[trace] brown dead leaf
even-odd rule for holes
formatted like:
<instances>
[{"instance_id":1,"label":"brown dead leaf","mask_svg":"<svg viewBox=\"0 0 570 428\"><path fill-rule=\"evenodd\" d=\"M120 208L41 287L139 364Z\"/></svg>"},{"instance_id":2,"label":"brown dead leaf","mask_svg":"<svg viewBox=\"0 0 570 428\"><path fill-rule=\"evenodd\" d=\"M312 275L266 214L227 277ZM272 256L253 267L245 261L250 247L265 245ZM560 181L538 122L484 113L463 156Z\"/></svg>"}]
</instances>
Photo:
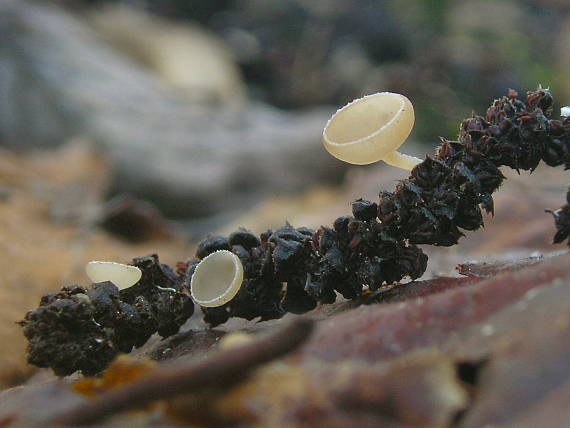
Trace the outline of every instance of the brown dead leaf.
<instances>
[{"instance_id":1,"label":"brown dead leaf","mask_svg":"<svg viewBox=\"0 0 570 428\"><path fill-rule=\"evenodd\" d=\"M155 365L152 361L140 359L136 360L125 355L121 355L114 361L104 373L102 377L92 377L80 379L72 384L72 389L78 393L90 397L94 397L115 388L119 388L144 377L154 370Z\"/></svg>"},{"instance_id":2,"label":"brown dead leaf","mask_svg":"<svg viewBox=\"0 0 570 428\"><path fill-rule=\"evenodd\" d=\"M326 364L316 360L299 366L293 361L274 363L260 370L249 380L221 394L219 392L187 396L172 402L168 412L177 420L186 424L193 423L283 427L313 427L346 426L358 423L362 426L411 426L434 427L447 426L457 413L467 405L467 393L455 375L455 368L450 360L436 353L429 353L388 364L371 364L356 361Z\"/></svg>"},{"instance_id":3,"label":"brown dead leaf","mask_svg":"<svg viewBox=\"0 0 570 428\"><path fill-rule=\"evenodd\" d=\"M519 301L529 290L538 289L558 280L570 280L570 271L569 254L547 259L540 263L517 271L503 273L491 278L481 280L475 277L475 282L467 286L461 286L436 294L414 298L397 303L374 305L358 308L328 319L320 323L312 340L302 349L303 358L318 358L329 361L356 358L375 361L397 357L403 353L423 347L440 345L454 335L466 328L485 321L490 316ZM418 284L421 288L441 280L436 279ZM466 279L456 279L461 285Z\"/></svg>"}]
</instances>

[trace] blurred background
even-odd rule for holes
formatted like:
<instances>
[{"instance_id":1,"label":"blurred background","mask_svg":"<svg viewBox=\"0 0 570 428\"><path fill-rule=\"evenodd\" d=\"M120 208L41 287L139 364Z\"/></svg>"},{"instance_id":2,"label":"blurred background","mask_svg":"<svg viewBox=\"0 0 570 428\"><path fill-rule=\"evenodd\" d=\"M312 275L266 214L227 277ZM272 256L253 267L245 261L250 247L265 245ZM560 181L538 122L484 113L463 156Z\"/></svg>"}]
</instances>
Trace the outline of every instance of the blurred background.
<instances>
[{"instance_id":1,"label":"blurred background","mask_svg":"<svg viewBox=\"0 0 570 428\"><path fill-rule=\"evenodd\" d=\"M82 266L92 259L124 261L156 251L164 262L172 263L189 258L197 241L208 233L227 233L242 225L258 233L289 221L297 226L319 227L350 211L350 202L359 197L375 200L380 189L391 190L407 173L382 165L351 167L331 158L319 143L322 129L332 111L358 96L379 91L401 92L413 101L416 112L416 126L403 151L420 156L434 151L440 136L455 139L460 121L474 111L482 115L491 101L513 88L521 94L538 86L550 87L556 99L555 112L570 102L570 5L567 0L505 0L487 1L403 0L363 1L333 0L294 0L34 1L0 0L0 305L0 338L14 345L0 356L0 385L15 384L26 375L23 337L14 322L36 305L41 295L67 284L86 282ZM428 275L451 272L456 262L485 255L497 258L556 249L551 247L552 221L541 209L561 206L567 179L560 172L539 168L533 179L508 172L508 190L497 195L495 220L487 219L487 230L470 235L457 248L432 250Z\"/></svg>"}]
</instances>

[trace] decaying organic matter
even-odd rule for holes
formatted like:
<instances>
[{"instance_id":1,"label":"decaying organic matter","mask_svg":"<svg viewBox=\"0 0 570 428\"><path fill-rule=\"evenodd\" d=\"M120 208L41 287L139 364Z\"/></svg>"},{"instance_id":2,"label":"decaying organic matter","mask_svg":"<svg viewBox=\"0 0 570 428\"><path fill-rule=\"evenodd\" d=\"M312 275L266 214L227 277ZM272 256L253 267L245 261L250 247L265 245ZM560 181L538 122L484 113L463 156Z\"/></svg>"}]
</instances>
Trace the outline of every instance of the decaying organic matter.
<instances>
[{"instance_id":1,"label":"decaying organic matter","mask_svg":"<svg viewBox=\"0 0 570 428\"><path fill-rule=\"evenodd\" d=\"M9 426L64 425L94 423L98 426L170 426L177 423L187 426L325 426L401 427L566 426L570 415L568 400L570 388L568 339L570 332L570 266L567 253L517 261L517 266L469 264L470 278L440 278L401 285L382 297L384 304L373 304L329 315L314 324L313 334L304 342L308 328L304 319L258 325L263 332L238 347L212 349L213 337L202 344L195 334L215 336L223 331L215 329L196 330L175 336L158 347L171 347L173 352L159 358L160 364L140 374L141 358L119 360L112 365L101 379L76 381L71 390L69 383L51 379L11 389L0 394L0 421ZM309 316L314 318L329 308L323 307ZM288 350L293 352L289 357L280 358ZM82 395L91 391L90 399ZM140 411L124 413L132 408Z\"/></svg>"},{"instance_id":2,"label":"decaying organic matter","mask_svg":"<svg viewBox=\"0 0 570 428\"><path fill-rule=\"evenodd\" d=\"M139 407L157 400L168 398L189 392L200 391L213 386L222 387L234 383L259 366L290 353L304 343L312 333L314 324L311 320L301 318L295 320L274 334L258 339L251 343L221 352L207 360L186 366L160 369L139 381L110 392L91 402L78 406L67 413L58 417L54 422L58 425L85 425L100 421L122 411Z\"/></svg>"},{"instance_id":3,"label":"decaying organic matter","mask_svg":"<svg viewBox=\"0 0 570 428\"><path fill-rule=\"evenodd\" d=\"M337 218L332 228L323 226L313 234L305 228L296 229L289 225L277 230L262 233L259 245L246 249L224 237L210 237L201 242L190 269L221 244L240 256L246 268L245 285L234 301L218 308L204 310L206 321L213 325L220 324L233 315L249 319L260 316L264 319L279 317L285 312L313 309L317 302L334 303L337 292L349 299L359 297L365 289L374 291L383 284L399 281L405 277L416 279L425 272L428 257L415 244L454 246L466 231L478 230L483 224L481 207L488 213L494 213L493 195L505 178L498 167L508 166L517 170L534 170L542 159L549 166L565 165L566 169L570 168L570 117L563 120L550 119L553 100L549 90L541 88L527 94L526 104L520 100L516 91L510 90L508 96L494 101L484 117L474 116L462 122L458 141L443 140L434 157L429 156L412 170L409 178L400 182L394 192L380 191L378 203L359 199L352 204L353 215ZM553 213L558 230L554 242L563 242L570 233L570 209L568 205Z\"/></svg>"},{"instance_id":4,"label":"decaying organic matter","mask_svg":"<svg viewBox=\"0 0 570 428\"><path fill-rule=\"evenodd\" d=\"M134 259L133 264L142 270L142 279L134 286L120 291L112 282L94 283L88 289L77 285L63 287L60 292L44 295L38 308L27 313L21 324L28 341L28 362L41 367L51 367L57 375L64 376L80 370L87 375L96 374L105 368L119 352L129 352L135 347L140 347L157 331L163 338L177 333L180 327L193 313L194 305L189 296L183 292L183 282L166 265L160 264L157 255Z\"/></svg>"},{"instance_id":5,"label":"decaying organic matter","mask_svg":"<svg viewBox=\"0 0 570 428\"><path fill-rule=\"evenodd\" d=\"M198 246L195 258L186 263L177 276L153 258L136 259L135 264L143 269L143 280L136 285L120 292L119 298L109 285L97 285L91 293L103 294L106 300L99 311L92 299L87 303L64 289L63 295L47 295L38 309L29 313L22 323L29 341L30 363L51 367L59 374L67 374L79 369L88 374L101 370L118 350L125 352L142 343L156 330L164 337L174 333L193 311L191 303L182 291L201 259L218 250L229 250L238 256L244 266L244 282L236 297L223 306L203 309L205 321L214 326L225 322L231 317L271 319L283 316L286 312L303 313L315 308L318 303L333 303L337 292L349 299L358 298L366 291L409 277L415 279L424 274L428 258L416 244L447 246L455 245L465 230L478 230L483 224L481 207L490 214L495 210L492 195L505 178L498 167L508 166L517 170L534 170L542 159L547 165L570 167L570 118L551 119L553 99L548 90L541 88L528 94L524 103L512 89L507 96L493 102L485 117L472 116L461 123L458 141L443 140L434 157L429 156L413 169L409 178L400 182L394 192L381 191L378 203L359 199L352 204L353 215L340 217L334 221L332 228L323 226L316 231L304 227L296 228L288 224L278 230L268 230L258 237L242 228L226 237L214 236L204 239ZM140 313L147 314L154 330L145 326L142 333L127 322L127 327L117 327L125 319L106 313L106 308L124 303ZM95 367L70 356L72 351L81 354L85 349L80 345L99 338L112 349L102 348ZM566 205L554 213L557 230L555 242L565 241L570 233L570 207ZM61 362L49 335L60 335L68 350L65 356L73 362ZM164 288L161 276L171 280L173 291ZM130 341L123 346L120 337L125 330ZM92 313L100 326L93 326L88 320ZM68 311L59 311L60 306L70 307ZM70 323L74 316L78 317L77 324Z\"/></svg>"}]
</instances>

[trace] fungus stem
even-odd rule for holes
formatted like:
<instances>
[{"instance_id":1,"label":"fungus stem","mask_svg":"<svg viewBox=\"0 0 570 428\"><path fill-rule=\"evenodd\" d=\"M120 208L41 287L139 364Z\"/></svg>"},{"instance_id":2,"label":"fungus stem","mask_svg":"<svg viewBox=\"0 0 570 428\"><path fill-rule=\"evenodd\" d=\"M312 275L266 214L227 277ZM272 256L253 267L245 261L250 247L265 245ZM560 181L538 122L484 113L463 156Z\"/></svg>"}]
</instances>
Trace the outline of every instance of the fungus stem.
<instances>
[{"instance_id":1,"label":"fungus stem","mask_svg":"<svg viewBox=\"0 0 570 428\"><path fill-rule=\"evenodd\" d=\"M416 157L398 152L399 151L395 151L385 155L383 161L392 166L404 169L409 171L413 169L417 165L423 161Z\"/></svg>"}]
</instances>

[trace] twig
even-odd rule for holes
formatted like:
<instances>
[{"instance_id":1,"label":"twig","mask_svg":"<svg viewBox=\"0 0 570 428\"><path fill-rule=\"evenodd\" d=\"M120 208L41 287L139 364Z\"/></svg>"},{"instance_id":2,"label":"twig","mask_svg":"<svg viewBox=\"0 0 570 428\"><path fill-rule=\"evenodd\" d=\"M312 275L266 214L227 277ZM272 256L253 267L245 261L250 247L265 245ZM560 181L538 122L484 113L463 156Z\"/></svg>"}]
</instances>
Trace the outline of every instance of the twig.
<instances>
[{"instance_id":1,"label":"twig","mask_svg":"<svg viewBox=\"0 0 570 428\"><path fill-rule=\"evenodd\" d=\"M311 334L314 324L312 320L299 318L274 334L243 346L218 353L207 359L184 367L159 369L152 375L127 386L102 395L94 400L77 406L54 420L54 425L84 425L93 424L120 412L141 407L154 401L166 399L184 393L189 393L216 384L231 382L263 364L280 357L292 351L302 344Z\"/></svg>"}]
</instances>

